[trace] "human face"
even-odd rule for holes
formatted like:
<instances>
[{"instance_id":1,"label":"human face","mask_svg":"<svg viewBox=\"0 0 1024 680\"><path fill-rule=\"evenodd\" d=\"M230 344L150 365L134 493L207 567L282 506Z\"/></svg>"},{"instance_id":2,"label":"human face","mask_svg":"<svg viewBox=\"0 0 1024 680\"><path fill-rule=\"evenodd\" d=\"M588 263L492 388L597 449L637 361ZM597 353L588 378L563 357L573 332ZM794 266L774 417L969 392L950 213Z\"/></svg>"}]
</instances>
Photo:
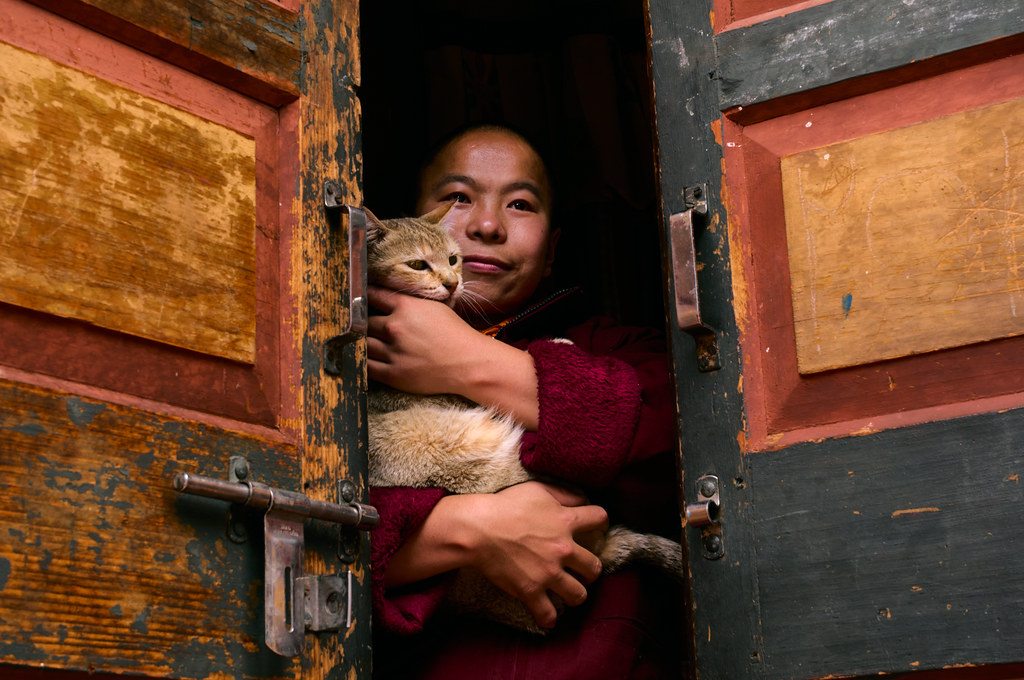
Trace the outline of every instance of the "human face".
<instances>
[{"instance_id":1,"label":"human face","mask_svg":"<svg viewBox=\"0 0 1024 680\"><path fill-rule=\"evenodd\" d=\"M446 222L463 251L463 275L466 282L466 309L475 308L489 322L500 320L518 311L550 272L558 233L551 230L551 190L543 164L536 152L523 140L505 131L487 130L467 133L448 144L425 170L421 180L418 210L423 214L443 204L453 204Z\"/></svg>"}]
</instances>

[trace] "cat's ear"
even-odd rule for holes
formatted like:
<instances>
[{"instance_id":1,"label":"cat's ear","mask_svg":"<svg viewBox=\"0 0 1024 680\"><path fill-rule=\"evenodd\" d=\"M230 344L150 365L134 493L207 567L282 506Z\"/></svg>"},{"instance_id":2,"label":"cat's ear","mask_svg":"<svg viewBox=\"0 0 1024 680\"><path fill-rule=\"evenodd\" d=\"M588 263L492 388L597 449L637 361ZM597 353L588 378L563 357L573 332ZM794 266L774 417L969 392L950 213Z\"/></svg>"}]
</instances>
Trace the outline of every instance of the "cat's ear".
<instances>
[{"instance_id":1,"label":"cat's ear","mask_svg":"<svg viewBox=\"0 0 1024 680\"><path fill-rule=\"evenodd\" d=\"M422 220L432 224L445 224L447 227L446 217L448 217L455 204L454 202L441 205L419 218Z\"/></svg>"},{"instance_id":2,"label":"cat's ear","mask_svg":"<svg viewBox=\"0 0 1024 680\"><path fill-rule=\"evenodd\" d=\"M368 243L372 243L380 240L388 229L369 209L364 206L363 209L366 215L366 238Z\"/></svg>"}]
</instances>

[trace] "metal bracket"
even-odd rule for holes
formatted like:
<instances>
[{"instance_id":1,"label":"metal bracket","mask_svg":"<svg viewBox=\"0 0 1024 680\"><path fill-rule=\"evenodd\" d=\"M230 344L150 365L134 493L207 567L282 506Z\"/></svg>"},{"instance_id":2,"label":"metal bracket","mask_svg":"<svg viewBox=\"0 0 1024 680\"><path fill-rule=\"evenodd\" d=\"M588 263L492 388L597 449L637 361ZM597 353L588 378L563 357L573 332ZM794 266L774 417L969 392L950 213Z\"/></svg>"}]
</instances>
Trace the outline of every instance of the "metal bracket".
<instances>
[{"instance_id":1,"label":"metal bracket","mask_svg":"<svg viewBox=\"0 0 1024 680\"><path fill-rule=\"evenodd\" d=\"M298 579L300 585L304 591L305 613L305 625L307 630L317 632L345 629L351 626L352 616L352 572L347 570L345 574L309 576L305 576Z\"/></svg>"},{"instance_id":2,"label":"metal bracket","mask_svg":"<svg viewBox=\"0 0 1024 680\"><path fill-rule=\"evenodd\" d=\"M366 212L360 208L341 203L343 192L340 185L335 180L327 180L323 187L323 203L328 215L333 217L340 212L346 215L348 252L347 267L347 295L349 314L347 325L326 343L324 368L327 372L336 375L341 373L341 353L343 346L366 335L368 321L367 274Z\"/></svg>"},{"instance_id":3,"label":"metal bracket","mask_svg":"<svg viewBox=\"0 0 1024 680\"><path fill-rule=\"evenodd\" d=\"M244 507L264 511L265 605L266 645L277 654L290 657L302 652L305 645L305 631L340 630L352 624L352 574L304 575L304 522L307 517L333 522L352 529L371 529L379 523L379 515L374 507L354 502L356 485L343 483L349 503L341 504L313 500L302 494L267 486L251 480L247 461L243 458L232 458L229 468L229 482L180 471L174 478L174 488L179 492L226 500Z\"/></svg>"},{"instance_id":4,"label":"metal bracket","mask_svg":"<svg viewBox=\"0 0 1024 680\"><path fill-rule=\"evenodd\" d=\"M695 240L696 232L695 215L705 216L708 211L707 184L684 188L684 203L688 210L671 215L669 219L670 254L677 321L678 327L692 336L696 343L698 367L701 372L717 371L721 366L716 333L701 318L697 274Z\"/></svg>"},{"instance_id":5,"label":"metal bracket","mask_svg":"<svg viewBox=\"0 0 1024 680\"><path fill-rule=\"evenodd\" d=\"M724 554L724 547L722 527L720 523L720 487L718 477L707 473L699 478L696 483L697 501L685 506L685 516L687 526L700 527L703 557L710 560L720 559Z\"/></svg>"}]
</instances>

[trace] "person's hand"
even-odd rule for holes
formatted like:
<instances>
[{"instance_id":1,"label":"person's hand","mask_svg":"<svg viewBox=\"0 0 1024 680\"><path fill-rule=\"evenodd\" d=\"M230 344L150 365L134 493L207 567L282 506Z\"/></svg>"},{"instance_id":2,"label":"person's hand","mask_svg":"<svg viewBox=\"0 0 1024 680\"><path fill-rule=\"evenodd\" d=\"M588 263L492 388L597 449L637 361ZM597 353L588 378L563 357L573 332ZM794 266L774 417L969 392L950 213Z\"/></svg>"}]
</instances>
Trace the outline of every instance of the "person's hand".
<instances>
[{"instance_id":1,"label":"person's hand","mask_svg":"<svg viewBox=\"0 0 1024 680\"><path fill-rule=\"evenodd\" d=\"M586 505L585 497L558 487L538 482L526 482L493 494L450 495L441 499L420 527L391 558L385 576L386 587L397 587L469 565L478 568L488 580L523 602L529 609L540 627L551 628L558 615L549 593L555 593L569 606L583 604L587 596L585 585L594 581L601 574L601 560L578 543L607 529L607 513L600 506Z\"/></svg>"},{"instance_id":2,"label":"person's hand","mask_svg":"<svg viewBox=\"0 0 1024 680\"><path fill-rule=\"evenodd\" d=\"M533 359L528 353L480 333L462 319L450 308L436 301L418 298L377 287L370 287L368 291L369 302L377 313L368 318L367 369L370 378L402 391L420 394L456 394L514 417L527 430L536 430L538 417L537 380Z\"/></svg>"},{"instance_id":3,"label":"person's hand","mask_svg":"<svg viewBox=\"0 0 1024 680\"><path fill-rule=\"evenodd\" d=\"M577 536L607 529L607 515L603 508L586 504L585 498L561 488L537 482L526 482L481 499L472 518L479 532L474 543L472 565L479 569L488 580L523 602L530 610L540 628L551 628L557 620L557 612L549 594L555 593L569 606L581 605L587 598L586 584L593 582L601 573L602 565L596 556L575 541Z\"/></svg>"},{"instance_id":4,"label":"person's hand","mask_svg":"<svg viewBox=\"0 0 1024 680\"><path fill-rule=\"evenodd\" d=\"M423 394L456 393L457 376L466 369L465 363L472 359L472 351L481 344L481 340L492 341L472 328L450 308L439 302L417 298L371 285L368 291L369 304L378 313L370 316L368 323L367 352L367 367L370 378L407 392Z\"/></svg>"}]
</instances>

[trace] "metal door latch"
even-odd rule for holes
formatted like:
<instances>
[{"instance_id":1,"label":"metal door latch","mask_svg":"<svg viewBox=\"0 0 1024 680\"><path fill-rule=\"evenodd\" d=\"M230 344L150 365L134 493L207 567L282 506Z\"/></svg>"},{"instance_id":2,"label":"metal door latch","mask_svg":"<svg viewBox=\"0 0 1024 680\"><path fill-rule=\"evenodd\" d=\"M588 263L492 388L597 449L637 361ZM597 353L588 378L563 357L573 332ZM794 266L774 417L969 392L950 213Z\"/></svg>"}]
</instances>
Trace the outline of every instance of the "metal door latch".
<instances>
[{"instance_id":1,"label":"metal door latch","mask_svg":"<svg viewBox=\"0 0 1024 680\"><path fill-rule=\"evenodd\" d=\"M720 559L724 554L724 546L720 521L720 491L718 478L714 475L707 474L700 477L696 483L697 497L698 501L685 505L685 517L687 526L700 527L703 556L707 559Z\"/></svg>"},{"instance_id":2,"label":"metal door latch","mask_svg":"<svg viewBox=\"0 0 1024 680\"><path fill-rule=\"evenodd\" d=\"M264 525L265 551L265 620L266 644L272 651L283 656L294 656L304 651L306 631L340 630L351 626L352 574L348 569L344 574L305 575L303 564L304 542L304 521L309 518L332 522L357 529L370 530L379 523L379 515L374 507L353 502L340 504L314 500L302 494L268 486L248 479L247 471L242 480L234 471L239 459L233 459L229 482L181 471L174 477L173 486L179 492L220 499L265 512Z\"/></svg>"},{"instance_id":3,"label":"metal door latch","mask_svg":"<svg viewBox=\"0 0 1024 680\"><path fill-rule=\"evenodd\" d=\"M366 335L368 322L367 273L367 219L365 209L341 203L343 191L340 185L335 180L327 180L323 187L324 208L333 223L343 214L347 230L346 240L348 244L347 263L347 296L349 315L346 326L340 329L327 343L325 369L328 373L340 374L341 370L338 357L343 346Z\"/></svg>"}]
</instances>

